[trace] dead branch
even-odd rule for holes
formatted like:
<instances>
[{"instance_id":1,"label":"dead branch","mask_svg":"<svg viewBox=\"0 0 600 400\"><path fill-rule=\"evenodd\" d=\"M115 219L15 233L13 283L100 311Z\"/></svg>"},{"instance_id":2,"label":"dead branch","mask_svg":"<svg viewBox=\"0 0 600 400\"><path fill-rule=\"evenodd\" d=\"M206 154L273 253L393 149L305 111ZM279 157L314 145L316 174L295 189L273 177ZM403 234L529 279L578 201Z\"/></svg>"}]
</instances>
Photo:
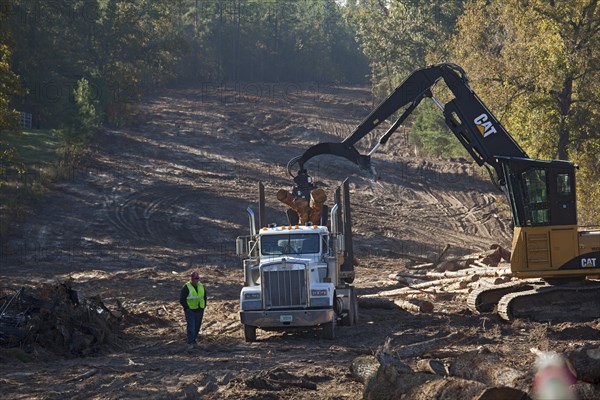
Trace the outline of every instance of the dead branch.
<instances>
[{"instance_id":1,"label":"dead branch","mask_svg":"<svg viewBox=\"0 0 600 400\"><path fill-rule=\"evenodd\" d=\"M395 357L402 358L413 357L439 349L454 344L463 340L467 337L463 332L456 332L441 338L437 338L415 344L404 346L395 353Z\"/></svg>"},{"instance_id":2,"label":"dead branch","mask_svg":"<svg viewBox=\"0 0 600 400\"><path fill-rule=\"evenodd\" d=\"M394 303L399 307L410 312L417 313L431 313L434 309L434 305L430 302L425 300L413 299L409 299L405 300L395 300Z\"/></svg>"}]
</instances>

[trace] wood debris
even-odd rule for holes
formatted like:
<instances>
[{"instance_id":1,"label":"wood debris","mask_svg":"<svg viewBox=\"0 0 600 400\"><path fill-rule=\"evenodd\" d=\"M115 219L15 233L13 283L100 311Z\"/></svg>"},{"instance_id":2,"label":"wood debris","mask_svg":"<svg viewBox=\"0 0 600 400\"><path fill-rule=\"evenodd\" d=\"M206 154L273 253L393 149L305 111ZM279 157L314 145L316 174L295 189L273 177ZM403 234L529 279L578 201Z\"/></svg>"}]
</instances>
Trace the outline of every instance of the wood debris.
<instances>
[{"instance_id":1,"label":"wood debris","mask_svg":"<svg viewBox=\"0 0 600 400\"><path fill-rule=\"evenodd\" d=\"M395 280L404 287L361 296L363 299L383 297L391 297L406 296L419 293L426 295L435 295L443 293L467 294L484 284L498 284L505 283L511 280L511 271L509 265L500 262L510 257L510 252L497 245L492 245L491 250L451 259L446 256L450 245L447 245L434 262L425 263L406 267L406 271L400 271L388 277ZM427 312L422 310L418 310L408 304L408 307L401 306L412 312ZM483 283L477 283L480 279Z\"/></svg>"}]
</instances>

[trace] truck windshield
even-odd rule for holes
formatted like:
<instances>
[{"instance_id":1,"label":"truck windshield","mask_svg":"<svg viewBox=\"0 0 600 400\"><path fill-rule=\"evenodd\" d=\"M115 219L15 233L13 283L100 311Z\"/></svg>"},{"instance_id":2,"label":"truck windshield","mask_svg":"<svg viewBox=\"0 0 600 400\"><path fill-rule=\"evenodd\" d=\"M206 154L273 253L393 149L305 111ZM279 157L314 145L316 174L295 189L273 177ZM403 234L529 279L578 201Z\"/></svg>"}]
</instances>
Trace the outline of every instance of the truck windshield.
<instances>
[{"instance_id":1,"label":"truck windshield","mask_svg":"<svg viewBox=\"0 0 600 400\"><path fill-rule=\"evenodd\" d=\"M319 242L320 242L318 234L290 234L288 235L268 235L262 236L260 242L262 255L285 255L308 254L312 254L319 253L320 249Z\"/></svg>"}]
</instances>

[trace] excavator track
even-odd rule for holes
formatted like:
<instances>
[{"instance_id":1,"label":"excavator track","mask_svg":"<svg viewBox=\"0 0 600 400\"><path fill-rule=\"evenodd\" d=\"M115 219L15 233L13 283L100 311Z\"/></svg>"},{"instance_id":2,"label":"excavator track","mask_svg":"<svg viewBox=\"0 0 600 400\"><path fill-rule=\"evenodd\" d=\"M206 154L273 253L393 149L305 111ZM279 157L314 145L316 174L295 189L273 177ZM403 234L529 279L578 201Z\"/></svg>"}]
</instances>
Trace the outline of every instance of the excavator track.
<instances>
[{"instance_id":1,"label":"excavator track","mask_svg":"<svg viewBox=\"0 0 600 400\"><path fill-rule=\"evenodd\" d=\"M533 288L529 290L507 294L501 298L498 304L498 313L502 319L509 321L519 318L525 318L537 321L582 321L600 318L600 282L594 281L589 281L582 285L572 286L552 286L548 285Z\"/></svg>"},{"instance_id":2,"label":"excavator track","mask_svg":"<svg viewBox=\"0 0 600 400\"><path fill-rule=\"evenodd\" d=\"M495 308L500 300L506 295L512 293L532 290L535 286L543 284L543 281L533 283L515 282L511 282L503 284L480 288L475 290L470 293L467 299L467 305L473 312L480 313L492 312Z\"/></svg>"}]
</instances>

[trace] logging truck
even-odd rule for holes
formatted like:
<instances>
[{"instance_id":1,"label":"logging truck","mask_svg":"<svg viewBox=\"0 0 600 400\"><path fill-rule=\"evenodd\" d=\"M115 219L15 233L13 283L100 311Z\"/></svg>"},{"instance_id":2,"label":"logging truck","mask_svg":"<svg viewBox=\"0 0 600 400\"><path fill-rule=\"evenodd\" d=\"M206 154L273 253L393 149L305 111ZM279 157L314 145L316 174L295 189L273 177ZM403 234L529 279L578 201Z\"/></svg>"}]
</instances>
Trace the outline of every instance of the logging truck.
<instances>
[{"instance_id":1,"label":"logging truck","mask_svg":"<svg viewBox=\"0 0 600 400\"><path fill-rule=\"evenodd\" d=\"M336 202L330 209L324 205L325 197L322 189L315 189L310 176L304 174L298 179L291 193L281 189L276 197L290 207L287 212L288 220L285 224L265 224L264 211L264 186L259 183L259 217L257 221L253 210L248 206L250 234L236 239L236 253L243 258L244 285L240 294L240 316L246 342L254 342L257 337L257 328L264 330L300 330L313 329L319 332L321 338L334 339L336 324L353 325L358 321L358 309L356 293L353 285L354 273L348 180L337 190L335 196Z\"/></svg>"}]
</instances>

